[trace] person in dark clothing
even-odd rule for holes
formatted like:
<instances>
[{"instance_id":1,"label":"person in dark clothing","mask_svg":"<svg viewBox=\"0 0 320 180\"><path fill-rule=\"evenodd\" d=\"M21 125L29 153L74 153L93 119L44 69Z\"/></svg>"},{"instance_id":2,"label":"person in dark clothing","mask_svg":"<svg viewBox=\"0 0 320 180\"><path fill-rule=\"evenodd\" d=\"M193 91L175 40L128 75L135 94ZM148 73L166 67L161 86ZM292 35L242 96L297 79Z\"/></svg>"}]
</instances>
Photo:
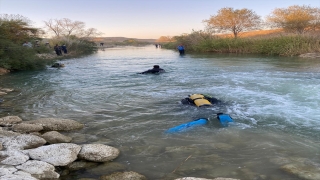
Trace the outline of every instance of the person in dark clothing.
<instances>
[{"instance_id":1,"label":"person in dark clothing","mask_svg":"<svg viewBox=\"0 0 320 180\"><path fill-rule=\"evenodd\" d=\"M67 49L65 44L64 43L61 47L61 48L65 55L66 53L67 55Z\"/></svg>"},{"instance_id":2,"label":"person in dark clothing","mask_svg":"<svg viewBox=\"0 0 320 180\"><path fill-rule=\"evenodd\" d=\"M180 54L180 55L184 55L185 54L185 50L183 45L179 45L177 48Z\"/></svg>"},{"instance_id":3,"label":"person in dark clothing","mask_svg":"<svg viewBox=\"0 0 320 180\"><path fill-rule=\"evenodd\" d=\"M153 69L150 69L146 71L139 73L137 74L156 74L165 72L166 71L158 66L160 65L155 65L154 64Z\"/></svg>"},{"instance_id":4,"label":"person in dark clothing","mask_svg":"<svg viewBox=\"0 0 320 180\"><path fill-rule=\"evenodd\" d=\"M62 55L61 49L60 45L59 47L57 43L54 47L54 49L56 53L58 56Z\"/></svg>"}]
</instances>

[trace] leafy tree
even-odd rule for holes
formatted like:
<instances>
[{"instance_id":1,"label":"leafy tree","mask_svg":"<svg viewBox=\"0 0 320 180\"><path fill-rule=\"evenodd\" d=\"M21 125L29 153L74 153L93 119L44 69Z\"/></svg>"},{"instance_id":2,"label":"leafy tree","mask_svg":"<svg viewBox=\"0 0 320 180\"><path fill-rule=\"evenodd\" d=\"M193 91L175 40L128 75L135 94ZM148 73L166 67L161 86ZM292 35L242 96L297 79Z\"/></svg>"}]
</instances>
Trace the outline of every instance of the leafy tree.
<instances>
[{"instance_id":1,"label":"leafy tree","mask_svg":"<svg viewBox=\"0 0 320 180\"><path fill-rule=\"evenodd\" d=\"M285 31L290 32L301 34L307 31L308 30L315 29L320 26L319 25L319 12L320 10L317 8L312 8L308 6L301 6L296 5L286 8L277 8L267 17L267 21L274 27L283 28Z\"/></svg>"},{"instance_id":2,"label":"leafy tree","mask_svg":"<svg viewBox=\"0 0 320 180\"><path fill-rule=\"evenodd\" d=\"M31 26L31 21L27 18L20 15L15 15L1 14L0 17L0 67L2 67L11 70L21 70L40 69L45 67L46 63L45 61L41 60L35 56L36 53L44 50L40 48L33 48L23 47L22 43L26 41L40 40L40 35L42 31L39 29Z\"/></svg>"},{"instance_id":3,"label":"leafy tree","mask_svg":"<svg viewBox=\"0 0 320 180\"><path fill-rule=\"evenodd\" d=\"M31 21L27 18L20 15L18 15L0 14L0 39L4 40L6 39L12 41L12 42L17 44L21 44L26 41L30 41L35 39L39 39L39 35L43 32L41 30L37 28L31 27Z\"/></svg>"},{"instance_id":4,"label":"leafy tree","mask_svg":"<svg viewBox=\"0 0 320 180\"><path fill-rule=\"evenodd\" d=\"M246 31L252 30L259 29L261 25L261 17L257 15L254 11L246 9L247 8L241 9L236 9L230 8L226 7L228 8L223 8L218 11L217 15L211 16L209 20L204 20L205 23L207 23L207 27L216 31L221 32L232 32L235 38L237 38L239 34L240 33Z\"/></svg>"}]
</instances>

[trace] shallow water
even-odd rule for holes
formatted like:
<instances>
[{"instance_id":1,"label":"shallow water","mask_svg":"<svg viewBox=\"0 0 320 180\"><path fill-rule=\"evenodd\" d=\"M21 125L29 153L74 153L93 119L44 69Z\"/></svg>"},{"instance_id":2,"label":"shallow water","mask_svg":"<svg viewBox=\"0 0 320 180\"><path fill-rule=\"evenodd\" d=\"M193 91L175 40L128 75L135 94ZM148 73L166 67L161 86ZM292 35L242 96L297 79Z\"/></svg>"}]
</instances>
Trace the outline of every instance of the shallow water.
<instances>
[{"instance_id":1,"label":"shallow water","mask_svg":"<svg viewBox=\"0 0 320 180\"><path fill-rule=\"evenodd\" d=\"M123 47L109 48L87 57L62 61L67 67L57 69L48 67L45 71L13 73L0 77L0 87L13 88L17 90L4 97L4 101L0 105L0 116L15 115L27 120L49 117L72 119L85 124L85 129L65 134L72 136L75 143L104 143L120 149L121 155L111 163L115 169L110 168L110 163L101 164L81 171L77 171L61 178L76 179L84 177L96 178L114 171L134 171L144 175L149 179L170 179L189 176L207 178L224 177L244 179L300 179L280 169L285 164L313 164L313 167L320 167L319 149L320 145L320 110L320 60L285 57L270 57L247 55L188 54L182 57L176 52L149 46L147 47ZM220 105L209 108L199 108L181 104L180 100L193 93L201 93L211 95L224 102ZM200 117L209 118L210 124L177 134L164 134L167 129ZM229 113L236 122L225 128L221 127L215 117L218 112ZM136 74L151 68L154 64L158 64L168 72L158 75Z\"/></svg>"}]
</instances>

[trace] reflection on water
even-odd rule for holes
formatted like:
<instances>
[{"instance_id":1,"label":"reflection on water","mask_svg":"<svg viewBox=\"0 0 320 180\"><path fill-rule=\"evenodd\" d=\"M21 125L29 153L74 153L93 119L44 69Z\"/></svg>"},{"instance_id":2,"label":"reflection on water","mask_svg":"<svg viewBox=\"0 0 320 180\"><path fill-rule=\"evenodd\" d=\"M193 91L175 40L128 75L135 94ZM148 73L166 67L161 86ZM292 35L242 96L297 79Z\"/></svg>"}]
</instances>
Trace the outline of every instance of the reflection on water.
<instances>
[{"instance_id":1,"label":"reflection on water","mask_svg":"<svg viewBox=\"0 0 320 180\"><path fill-rule=\"evenodd\" d=\"M299 175L287 174L286 165L302 166L310 171L320 166L319 152L320 142L320 113L318 109L320 102L320 62L316 60L309 60L297 58L271 57L218 54L188 54L181 57L177 52L151 47L122 47L108 48L88 57L63 61L66 67L59 69L48 68L47 70L36 72L19 72L0 77L1 86L17 89L5 97L0 107L0 116L16 115L26 120L37 119L43 117L56 117L76 120L86 124L84 129L76 132L66 133L74 138L74 143L101 143L113 146L121 150L121 155L111 163L99 164L80 172L72 173L64 179L76 179L84 177L96 178L103 174L126 170L135 171L146 176L150 179L171 179L190 176L207 178L224 177L244 179L300 179ZM181 104L180 100L193 93L202 93L211 95L223 101L222 105L201 109ZM208 125L177 134L164 134L164 130L201 117L210 118ZM226 128L221 128L216 118L217 112L223 112L231 115L236 123ZM152 68L156 64L165 69L166 73L158 75L144 75L136 73Z\"/></svg>"}]
</instances>

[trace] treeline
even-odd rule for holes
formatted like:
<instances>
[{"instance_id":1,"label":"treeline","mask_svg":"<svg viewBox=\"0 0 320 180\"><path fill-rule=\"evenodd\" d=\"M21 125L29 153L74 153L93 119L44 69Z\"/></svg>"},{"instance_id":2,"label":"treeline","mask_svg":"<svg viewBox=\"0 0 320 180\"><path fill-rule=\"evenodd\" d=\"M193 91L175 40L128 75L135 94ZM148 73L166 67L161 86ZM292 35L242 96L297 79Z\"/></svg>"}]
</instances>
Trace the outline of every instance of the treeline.
<instances>
[{"instance_id":1,"label":"treeline","mask_svg":"<svg viewBox=\"0 0 320 180\"><path fill-rule=\"evenodd\" d=\"M63 57L64 58L89 54L95 52L97 49L95 43L88 40L88 36L97 35L97 31L93 28L85 29L85 26L83 22L76 21L72 21L68 19L56 20L49 20L46 24L47 29L43 29L32 27L31 22L29 19L20 15L16 15L0 14L0 67L13 71L16 70L31 70L42 69L61 57L55 55L53 47L57 44L60 46L64 44L68 47L68 55ZM44 34L49 35L54 35L49 39L43 39ZM41 56L39 55L47 54L52 56ZM49 57L50 60L45 60ZM29 45L24 45L25 43Z\"/></svg>"},{"instance_id":2,"label":"treeline","mask_svg":"<svg viewBox=\"0 0 320 180\"><path fill-rule=\"evenodd\" d=\"M204 52L240 53L251 53L272 55L291 56L299 55L304 53L313 52L320 52L320 40L319 36L320 24L320 9L307 6L295 6L297 5L286 8L276 8L271 14L267 16L266 21L262 21L261 17L257 15L254 11L246 9L223 8L219 10L217 14L212 16L208 20L204 20L207 29L199 31L194 31L189 34L184 34L180 36L170 37L161 37L159 40L168 42L163 44L163 48L176 48L179 44L183 44L187 51ZM270 35L242 36L249 31L258 31L265 28L272 29L281 29L280 32Z\"/></svg>"}]
</instances>

